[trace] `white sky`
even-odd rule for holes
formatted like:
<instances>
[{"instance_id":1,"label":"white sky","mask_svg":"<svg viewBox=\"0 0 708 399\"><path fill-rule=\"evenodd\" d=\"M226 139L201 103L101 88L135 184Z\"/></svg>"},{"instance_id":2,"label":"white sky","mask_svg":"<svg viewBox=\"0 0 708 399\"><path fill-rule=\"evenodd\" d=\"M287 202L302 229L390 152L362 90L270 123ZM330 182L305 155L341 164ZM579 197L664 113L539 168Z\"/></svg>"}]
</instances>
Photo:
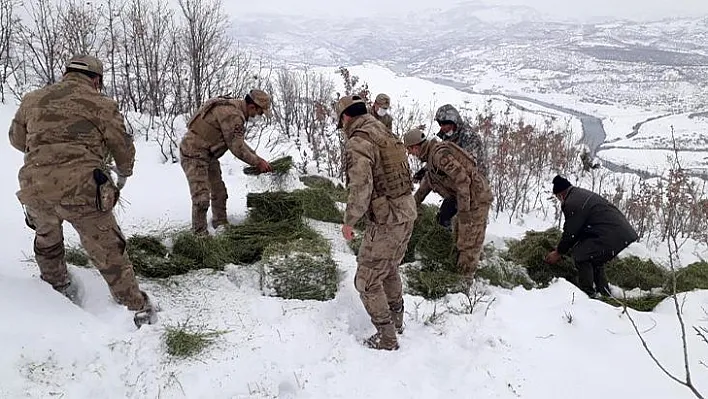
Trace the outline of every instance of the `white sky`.
<instances>
[{"instance_id":1,"label":"white sky","mask_svg":"<svg viewBox=\"0 0 708 399\"><path fill-rule=\"evenodd\" d=\"M233 17L258 13L274 13L284 15L296 15L354 17L383 15L393 13L405 14L409 12L421 11L432 7L439 8L446 8L456 3L480 3L506 5L526 5L553 16L563 18L583 19L606 16L636 19L655 19L667 17L708 15L708 0L476 0L358 0L341 2L329 0L269 0L252 2L224 0L225 7Z\"/></svg>"}]
</instances>

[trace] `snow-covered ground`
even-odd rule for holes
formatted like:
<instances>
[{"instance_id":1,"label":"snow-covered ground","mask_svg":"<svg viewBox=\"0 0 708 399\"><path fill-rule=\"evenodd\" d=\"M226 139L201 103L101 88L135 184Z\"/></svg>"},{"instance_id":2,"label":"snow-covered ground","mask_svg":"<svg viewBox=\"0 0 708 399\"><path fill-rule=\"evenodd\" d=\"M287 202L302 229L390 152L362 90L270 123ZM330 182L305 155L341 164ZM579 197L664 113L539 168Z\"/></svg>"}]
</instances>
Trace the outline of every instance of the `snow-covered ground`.
<instances>
[{"instance_id":1,"label":"snow-covered ground","mask_svg":"<svg viewBox=\"0 0 708 399\"><path fill-rule=\"evenodd\" d=\"M599 398L690 398L688 391L662 375L645 353L622 311L590 299L565 280L539 290L489 288L487 302L468 314L461 312L465 298L454 294L436 303L406 295L406 329L399 352L385 353L369 350L359 343L374 331L352 285L356 259L342 239L337 224L313 223L333 243L334 257L344 274L336 299L326 302L284 300L260 295L250 275L234 265L223 272L197 272L164 280L141 280L142 287L156 298L163 309L160 323L134 331L130 313L113 303L100 275L94 269L72 269L85 289L83 309L75 306L38 278L38 269L32 261L32 231L24 226L22 210L15 196L22 156L7 144L0 147L0 180L5 189L0 196L0 216L7 232L0 243L0 313L4 319L0 326L0 398L34 397L97 398ZM162 164L155 144L139 142L134 176L129 179L122 195L129 201L117 214L126 235L189 225L190 200L186 181L179 164ZM632 313L658 357L676 374L682 371L678 329L673 308L666 302L651 313ZM187 322L226 332L206 351L193 360L174 360L166 354L162 336L165 327ZM223 175L229 191L229 218L236 223L246 215L245 197L248 192L268 190L269 179L244 176L241 163L228 155L222 158ZM505 238L520 237L526 230L549 228L553 222L534 214L509 224L505 215L488 226L486 241L502 244ZM374 91L387 91L396 99L407 95L430 102L416 81L401 80L387 87L385 74L378 82L373 75L364 77ZM708 372L698 363L708 359L708 347L691 332L689 338L693 377L699 387L708 389ZM708 292L697 292L686 295L685 315L689 326L708 326L702 308L708 305ZM661 260L665 251L637 243L626 252L650 255ZM437 103L462 101L457 94L436 89L434 99ZM15 107L0 106L0 127L8 127ZM65 226L66 241L77 243L77 236L70 226ZM682 260L692 262L689 249ZM296 178L286 184L296 186Z\"/></svg>"}]
</instances>

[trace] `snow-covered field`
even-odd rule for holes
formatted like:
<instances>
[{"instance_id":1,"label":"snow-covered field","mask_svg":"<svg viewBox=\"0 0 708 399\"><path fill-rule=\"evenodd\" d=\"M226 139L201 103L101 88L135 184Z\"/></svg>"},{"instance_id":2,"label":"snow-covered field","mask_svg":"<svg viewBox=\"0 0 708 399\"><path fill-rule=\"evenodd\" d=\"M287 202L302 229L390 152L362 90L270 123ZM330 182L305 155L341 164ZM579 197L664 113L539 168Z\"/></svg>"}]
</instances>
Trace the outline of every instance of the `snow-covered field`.
<instances>
[{"instance_id":1,"label":"snow-covered field","mask_svg":"<svg viewBox=\"0 0 708 399\"><path fill-rule=\"evenodd\" d=\"M40 280L32 256L32 231L24 226L22 210L15 196L22 156L7 144L0 146L0 178L5 189L0 196L0 217L7 232L0 243L0 315L0 398L471 398L690 398L688 391L665 377L644 352L627 319L620 310L590 299L564 280L538 290L488 288L489 302L469 314L459 313L466 298L454 294L437 303L406 295L406 329L399 352L385 353L369 350L359 343L374 331L353 287L355 258L342 239L337 224L313 223L333 243L334 257L344 274L336 299L326 302L284 300L261 295L252 276L233 265L223 272L198 272L165 280L141 280L142 287L156 298L163 309L160 323L134 331L130 313L113 303L100 275L94 270L72 268L85 290L83 309L75 306ZM189 225L190 200L186 181L179 164L162 164L155 144L139 142L134 176L129 179L122 195L130 202L117 215L126 235ZM632 313L658 357L676 374L682 371L678 324L671 304L666 302L650 313ZM162 338L165 327L187 322L227 332L195 360L177 360L167 356ZM374 92L387 91L395 99L407 97L437 103L465 101L462 93L435 87L433 97L421 80L391 79L381 71L365 75L363 70L351 69L367 81ZM222 158L223 175L229 191L229 218L236 223L246 215L245 197L248 192L268 190L269 179L244 176L241 163L228 155ZM509 225L506 215L490 222L486 242L502 243L505 238L519 237L528 229L547 229L553 223L534 215ZM708 359L708 345L689 333L691 362L697 387L708 389L708 371L699 363ZM708 326L702 308L708 305L708 292L686 294L684 313L689 326ZM637 242L626 253L650 255L662 261L665 251ZM8 127L15 107L0 105L0 127ZM65 225L66 241L77 243L76 233ZM685 263L695 260L695 246L682 256Z\"/></svg>"}]
</instances>

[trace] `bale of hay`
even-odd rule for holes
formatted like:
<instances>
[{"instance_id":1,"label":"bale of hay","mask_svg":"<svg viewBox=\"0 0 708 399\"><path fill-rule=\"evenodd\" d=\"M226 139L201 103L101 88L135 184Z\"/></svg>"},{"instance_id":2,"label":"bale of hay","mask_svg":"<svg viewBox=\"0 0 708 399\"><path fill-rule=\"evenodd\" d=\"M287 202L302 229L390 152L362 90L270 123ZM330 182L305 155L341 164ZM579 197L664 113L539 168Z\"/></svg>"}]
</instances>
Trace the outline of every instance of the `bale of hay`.
<instances>
[{"instance_id":1,"label":"bale of hay","mask_svg":"<svg viewBox=\"0 0 708 399\"><path fill-rule=\"evenodd\" d=\"M64 259L66 263L81 267L88 267L90 264L90 259L87 253L80 247L69 247L65 249L65 254Z\"/></svg>"},{"instance_id":2,"label":"bale of hay","mask_svg":"<svg viewBox=\"0 0 708 399\"><path fill-rule=\"evenodd\" d=\"M554 249L560 239L562 232L556 228L552 228L542 232L534 231L528 231L521 240L512 240L508 242L508 249L503 258L525 267L532 280L542 286L546 286L555 278L563 278L577 286L577 272L572 259L567 256L563 256L559 262L554 265L550 265L544 261L545 256Z\"/></svg>"},{"instance_id":3,"label":"bale of hay","mask_svg":"<svg viewBox=\"0 0 708 399\"><path fill-rule=\"evenodd\" d=\"M608 281L612 284L628 290L636 288L647 291L653 288L662 288L666 282L668 276L666 270L649 259L646 260L633 256L622 258L616 258L606 264L605 268Z\"/></svg>"},{"instance_id":4,"label":"bale of hay","mask_svg":"<svg viewBox=\"0 0 708 399\"><path fill-rule=\"evenodd\" d=\"M708 262L704 261L700 261L691 264L683 268L678 270L674 273L676 282L676 293L692 291L696 289L708 289ZM668 278L664 288L665 292L669 293L673 292L673 278Z\"/></svg>"},{"instance_id":5,"label":"bale of hay","mask_svg":"<svg viewBox=\"0 0 708 399\"><path fill-rule=\"evenodd\" d=\"M264 293L286 299L311 300L327 301L335 297L339 282L339 273L336 266L336 262L331 258L329 243L321 237L314 239L302 239L281 243L269 244L264 251L262 263L262 274L261 283Z\"/></svg>"},{"instance_id":6,"label":"bale of hay","mask_svg":"<svg viewBox=\"0 0 708 399\"><path fill-rule=\"evenodd\" d=\"M252 193L247 194L246 204L249 209L249 218L255 222L276 222L286 220L297 220L301 218L304 212L301 200L295 195L291 193L280 191L274 192Z\"/></svg>"},{"instance_id":7,"label":"bale of hay","mask_svg":"<svg viewBox=\"0 0 708 399\"><path fill-rule=\"evenodd\" d=\"M229 241L221 236L202 236L196 235L190 232L180 232L174 238L172 250L173 255L189 259L194 262L195 268L209 268L222 271L225 265L231 263L233 256L232 249Z\"/></svg>"},{"instance_id":8,"label":"bale of hay","mask_svg":"<svg viewBox=\"0 0 708 399\"><path fill-rule=\"evenodd\" d=\"M288 173L292 169L293 165L293 161L291 156L286 156L274 160L269 162L273 170L271 173L277 175L283 175ZM261 174L257 167L253 166L248 166L243 169L244 174L249 175L257 175Z\"/></svg>"},{"instance_id":9,"label":"bale of hay","mask_svg":"<svg viewBox=\"0 0 708 399\"><path fill-rule=\"evenodd\" d=\"M526 268L511 261L505 259L494 253L485 255L485 259L480 262L479 267L476 273L477 278L488 280L490 285L511 289L518 286L522 286L527 289L531 289L537 285L530 277Z\"/></svg>"},{"instance_id":10,"label":"bale of hay","mask_svg":"<svg viewBox=\"0 0 708 399\"><path fill-rule=\"evenodd\" d=\"M306 187L324 190L332 197L335 202L347 202L348 196L348 190L341 184L335 185L331 180L325 177L314 175L307 175L305 176L301 176L299 179Z\"/></svg>"},{"instance_id":11,"label":"bale of hay","mask_svg":"<svg viewBox=\"0 0 708 399\"><path fill-rule=\"evenodd\" d=\"M404 257L404 262L407 263L412 262L416 260L416 247L423 237L430 238L435 235L434 231L438 231L439 225L438 225L436 216L439 209L438 207L430 205L421 205L418 209L418 216L415 222L413 231L409 241L406 253Z\"/></svg>"},{"instance_id":12,"label":"bale of hay","mask_svg":"<svg viewBox=\"0 0 708 399\"><path fill-rule=\"evenodd\" d=\"M621 298L601 297L598 299L612 306L617 307L626 306L635 310L645 312L653 311L656 306L668 297L667 295L650 294L634 298L629 298L625 299Z\"/></svg>"},{"instance_id":13,"label":"bale of hay","mask_svg":"<svg viewBox=\"0 0 708 399\"><path fill-rule=\"evenodd\" d=\"M126 250L134 269L135 273L144 277L155 278L166 278L171 276L184 274L197 268L196 263L191 259L177 254L170 254L166 247L159 238L145 235L135 235L127 238L127 243Z\"/></svg>"},{"instance_id":14,"label":"bale of hay","mask_svg":"<svg viewBox=\"0 0 708 399\"><path fill-rule=\"evenodd\" d=\"M439 299L450 293L455 293L464 291L463 276L458 273L443 269L427 268L420 263L414 263L405 266L402 271L405 281L406 292L412 295L417 295L432 300Z\"/></svg>"},{"instance_id":15,"label":"bale of hay","mask_svg":"<svg viewBox=\"0 0 708 399\"><path fill-rule=\"evenodd\" d=\"M325 189L319 188L309 188L291 192L295 199L299 200L305 217L316 220L333 223L342 223L343 219L343 214L336 205L335 201L329 193Z\"/></svg>"}]
</instances>

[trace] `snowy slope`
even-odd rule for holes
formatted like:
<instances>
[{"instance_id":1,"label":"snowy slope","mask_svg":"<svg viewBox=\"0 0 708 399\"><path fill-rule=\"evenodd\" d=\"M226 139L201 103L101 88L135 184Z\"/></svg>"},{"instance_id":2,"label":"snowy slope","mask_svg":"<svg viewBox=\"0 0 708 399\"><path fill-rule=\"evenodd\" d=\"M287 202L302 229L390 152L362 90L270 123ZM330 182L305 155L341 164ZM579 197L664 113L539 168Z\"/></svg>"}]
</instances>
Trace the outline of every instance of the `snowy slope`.
<instances>
[{"instance_id":1,"label":"snowy slope","mask_svg":"<svg viewBox=\"0 0 708 399\"><path fill-rule=\"evenodd\" d=\"M96 270L74 269L86 292L83 309L76 307L38 279L36 265L25 260L32 254L32 233L23 223L22 211L14 195L17 186L16 173L22 163L22 156L8 145L0 146L0 178L5 189L0 195L1 217L7 232L0 244L0 313L6 321L0 324L0 398L32 397L101 398L543 398L689 398L687 391L664 377L645 354L625 317L619 310L589 299L573 286L562 280L543 290L490 288L487 303L479 305L472 314L459 314L466 299L457 294L437 303L406 295L406 329L399 352L382 353L366 349L358 342L374 332L352 284L356 260L340 237L338 225L317 222L313 225L332 241L336 259L344 273L336 299L328 302L290 301L261 296L251 273L232 266L224 272L198 272L162 281L142 281L142 286L162 304L161 324L133 331L130 313L115 305ZM126 234L188 225L191 201L180 164L161 164L156 147L139 141L135 175L128 180L124 194L129 203L117 216ZM167 355L161 337L165 326L187 322L227 332L195 360L174 360ZM650 314L634 314L658 356L679 373L681 369L675 317L667 305ZM229 194L229 217L236 222L245 216L245 193L267 190L269 181L242 175L243 164L226 155L221 161ZM547 228L553 223L530 215L523 223L509 225L504 216L490 224L486 240L501 243L504 237L520 237L527 228ZM424 101L431 101L412 80L400 80L384 87L388 77L378 82L373 74L365 78L398 98L407 91ZM698 386L708 388L708 373L698 363L708 357L708 347L691 334L691 359ZM708 305L708 294L699 292L688 295L685 309L689 325L705 325L701 307ZM15 107L0 106L0 126L8 126ZM444 94L437 88L441 101L460 102L459 92ZM652 249L635 243L632 252L655 253ZM67 241L76 242L75 231L65 225Z\"/></svg>"}]
</instances>

